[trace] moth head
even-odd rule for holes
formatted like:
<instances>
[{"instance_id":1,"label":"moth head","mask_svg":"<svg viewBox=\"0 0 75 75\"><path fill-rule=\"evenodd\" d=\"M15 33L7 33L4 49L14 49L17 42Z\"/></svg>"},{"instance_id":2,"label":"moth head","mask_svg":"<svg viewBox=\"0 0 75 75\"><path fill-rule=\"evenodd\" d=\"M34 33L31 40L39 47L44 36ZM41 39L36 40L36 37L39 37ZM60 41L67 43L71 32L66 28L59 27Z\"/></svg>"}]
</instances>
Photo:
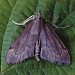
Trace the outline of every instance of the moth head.
<instances>
[{"instance_id":1,"label":"moth head","mask_svg":"<svg viewBox=\"0 0 75 75\"><path fill-rule=\"evenodd\" d=\"M38 12L38 13L36 17L39 18L43 17L42 16L41 10L39 11Z\"/></svg>"}]
</instances>

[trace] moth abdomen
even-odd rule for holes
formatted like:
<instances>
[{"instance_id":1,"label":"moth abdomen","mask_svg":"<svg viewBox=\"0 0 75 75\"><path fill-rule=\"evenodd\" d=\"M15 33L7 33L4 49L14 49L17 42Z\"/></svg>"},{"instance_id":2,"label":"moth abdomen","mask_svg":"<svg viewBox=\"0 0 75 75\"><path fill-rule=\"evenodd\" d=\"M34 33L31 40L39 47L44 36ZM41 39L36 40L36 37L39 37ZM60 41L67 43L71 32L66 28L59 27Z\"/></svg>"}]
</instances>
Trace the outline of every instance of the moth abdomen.
<instances>
[{"instance_id":1,"label":"moth abdomen","mask_svg":"<svg viewBox=\"0 0 75 75\"><path fill-rule=\"evenodd\" d=\"M40 42L41 41L37 40L35 50L35 57L37 60L38 62L40 59L39 57L40 53Z\"/></svg>"}]
</instances>

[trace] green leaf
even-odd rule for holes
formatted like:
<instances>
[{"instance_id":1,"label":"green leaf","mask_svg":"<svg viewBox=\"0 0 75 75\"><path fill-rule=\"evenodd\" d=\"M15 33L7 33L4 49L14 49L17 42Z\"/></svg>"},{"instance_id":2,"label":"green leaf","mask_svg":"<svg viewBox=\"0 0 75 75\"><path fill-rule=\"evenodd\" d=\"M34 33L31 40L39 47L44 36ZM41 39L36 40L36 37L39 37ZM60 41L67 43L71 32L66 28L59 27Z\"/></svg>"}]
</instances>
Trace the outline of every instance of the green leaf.
<instances>
[{"instance_id":1,"label":"green leaf","mask_svg":"<svg viewBox=\"0 0 75 75\"><path fill-rule=\"evenodd\" d=\"M6 1L4 0L0 0L0 53L1 55L2 46L3 38L6 28L6 27L8 23L9 18L12 10L12 8L14 6L14 4L10 3L13 5L12 7L11 6L7 0ZM13 2L17 1L15 0L11 1ZM8 8L8 9L7 10L7 8ZM0 67L0 69L1 69L1 68Z\"/></svg>"},{"instance_id":2,"label":"green leaf","mask_svg":"<svg viewBox=\"0 0 75 75\"><path fill-rule=\"evenodd\" d=\"M75 1L73 0L0 0L0 39L1 37L0 42L0 46L1 50L0 48L1 54L1 73L4 75L75 75L75 12L74 5ZM55 30L57 34L69 50L70 50L72 61L71 65L64 65L66 66L61 65L53 64L50 62L44 60L40 60L39 62L34 59L31 59L19 64L9 65L8 66L5 62L5 59L7 51L11 45L13 43L23 30L23 28L18 26L13 23L12 24L12 20L16 21L17 22L21 22L30 16L34 14L38 14L37 13L40 9L42 13L44 18L49 21L51 21L57 25L59 26L63 26L70 25L70 27L65 29L55 29Z\"/></svg>"}]
</instances>

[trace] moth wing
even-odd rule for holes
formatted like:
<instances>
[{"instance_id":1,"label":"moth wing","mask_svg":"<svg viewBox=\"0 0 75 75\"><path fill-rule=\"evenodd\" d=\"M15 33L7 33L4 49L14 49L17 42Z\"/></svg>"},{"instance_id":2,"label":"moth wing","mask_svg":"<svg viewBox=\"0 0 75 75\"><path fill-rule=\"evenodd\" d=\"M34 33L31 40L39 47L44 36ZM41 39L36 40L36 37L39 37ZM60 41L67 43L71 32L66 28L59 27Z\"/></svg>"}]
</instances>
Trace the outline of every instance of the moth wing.
<instances>
[{"instance_id":1,"label":"moth wing","mask_svg":"<svg viewBox=\"0 0 75 75\"><path fill-rule=\"evenodd\" d=\"M40 56L41 58L52 62L52 63L65 64L70 64L71 60L70 62L70 57L69 53L67 49L61 41L53 30L52 28L47 25L45 24L47 23L45 23L42 28L41 31L40 37L41 41L41 49Z\"/></svg>"},{"instance_id":2,"label":"moth wing","mask_svg":"<svg viewBox=\"0 0 75 75\"><path fill-rule=\"evenodd\" d=\"M21 62L27 58L35 56L34 55L34 48L36 39L36 35L32 35L30 30L31 30L33 22L32 24L32 22L28 24L30 25L27 26L27 29L26 27L24 31L21 35L14 43L10 48L7 53L6 58L6 63L11 64L9 63L14 63L12 64Z\"/></svg>"}]
</instances>

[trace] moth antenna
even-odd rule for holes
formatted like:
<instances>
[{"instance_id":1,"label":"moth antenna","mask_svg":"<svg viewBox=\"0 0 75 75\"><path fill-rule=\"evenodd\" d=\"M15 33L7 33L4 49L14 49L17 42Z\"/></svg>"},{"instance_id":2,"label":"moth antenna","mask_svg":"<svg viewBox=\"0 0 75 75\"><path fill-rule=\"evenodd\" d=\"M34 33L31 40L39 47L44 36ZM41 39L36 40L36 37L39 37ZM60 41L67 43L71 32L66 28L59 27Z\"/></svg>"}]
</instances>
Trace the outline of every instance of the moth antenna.
<instances>
[{"instance_id":1,"label":"moth antenna","mask_svg":"<svg viewBox=\"0 0 75 75\"><path fill-rule=\"evenodd\" d=\"M69 25L63 27L59 27L54 24L51 24L56 27L54 28L66 28L71 26Z\"/></svg>"},{"instance_id":2,"label":"moth antenna","mask_svg":"<svg viewBox=\"0 0 75 75\"><path fill-rule=\"evenodd\" d=\"M12 20L12 22L18 25L24 25L28 22L36 18L35 17L33 14L32 16L31 16L22 22L20 23L18 23Z\"/></svg>"}]
</instances>

